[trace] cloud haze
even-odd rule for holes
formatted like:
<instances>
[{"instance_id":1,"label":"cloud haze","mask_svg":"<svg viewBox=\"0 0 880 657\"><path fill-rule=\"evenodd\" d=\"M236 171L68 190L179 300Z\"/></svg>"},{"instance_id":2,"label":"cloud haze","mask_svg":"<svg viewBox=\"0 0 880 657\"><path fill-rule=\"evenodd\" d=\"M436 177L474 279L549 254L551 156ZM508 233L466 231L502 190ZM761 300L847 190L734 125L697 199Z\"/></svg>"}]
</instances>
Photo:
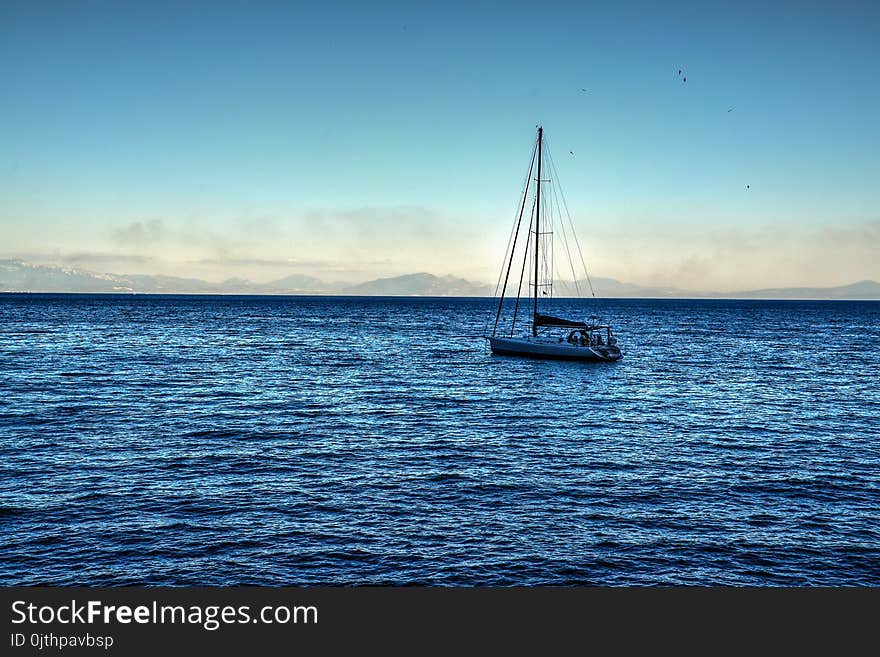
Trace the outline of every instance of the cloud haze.
<instances>
[{"instance_id":1,"label":"cloud haze","mask_svg":"<svg viewBox=\"0 0 880 657\"><path fill-rule=\"evenodd\" d=\"M298 272L328 280L356 283L380 277L425 271L439 275L450 274L494 285L507 235L501 224L458 219L418 206L308 209L299 213L242 220L220 228L204 228L194 222L175 223L159 219L137 220L106 229L103 248L94 250L6 251L2 256L117 273L195 276L216 281L237 277L263 282ZM618 219L577 226L590 274L640 285L702 291L728 291L774 287L841 285L864 279L880 280L880 218L850 224L797 226L782 224L735 228L667 221L647 223ZM568 268L557 266L564 279Z\"/></svg>"},{"instance_id":2,"label":"cloud haze","mask_svg":"<svg viewBox=\"0 0 880 657\"><path fill-rule=\"evenodd\" d=\"M167 237L167 230L161 220L150 220L148 221L136 221L119 228L113 229L110 236L112 241L121 246L131 246L139 248L148 248L160 243Z\"/></svg>"},{"instance_id":3,"label":"cloud haze","mask_svg":"<svg viewBox=\"0 0 880 657\"><path fill-rule=\"evenodd\" d=\"M710 228L672 229L667 232L634 232L620 236L624 244L611 245L595 259L593 268L603 275L653 286L669 286L687 289L723 291L772 287L841 285L864 279L880 280L880 220L873 220L850 226L817 226L798 228L785 225L768 225L751 228L714 229ZM589 245L590 251L603 245Z\"/></svg>"}]
</instances>

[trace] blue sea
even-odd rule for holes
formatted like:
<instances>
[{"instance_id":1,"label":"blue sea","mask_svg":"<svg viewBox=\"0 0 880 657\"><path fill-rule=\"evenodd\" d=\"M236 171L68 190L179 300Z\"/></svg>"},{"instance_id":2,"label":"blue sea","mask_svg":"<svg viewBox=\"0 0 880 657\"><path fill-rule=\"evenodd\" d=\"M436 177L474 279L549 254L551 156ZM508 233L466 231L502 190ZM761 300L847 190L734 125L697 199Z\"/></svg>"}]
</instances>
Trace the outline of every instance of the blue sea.
<instances>
[{"instance_id":1,"label":"blue sea","mask_svg":"<svg viewBox=\"0 0 880 657\"><path fill-rule=\"evenodd\" d=\"M490 299L42 295L0 294L0 581L4 585L753 585L880 586L880 302L677 300L554 301L549 309L558 314L600 315L612 321L625 355L619 363L590 364L493 356L480 336L495 308Z\"/></svg>"}]
</instances>

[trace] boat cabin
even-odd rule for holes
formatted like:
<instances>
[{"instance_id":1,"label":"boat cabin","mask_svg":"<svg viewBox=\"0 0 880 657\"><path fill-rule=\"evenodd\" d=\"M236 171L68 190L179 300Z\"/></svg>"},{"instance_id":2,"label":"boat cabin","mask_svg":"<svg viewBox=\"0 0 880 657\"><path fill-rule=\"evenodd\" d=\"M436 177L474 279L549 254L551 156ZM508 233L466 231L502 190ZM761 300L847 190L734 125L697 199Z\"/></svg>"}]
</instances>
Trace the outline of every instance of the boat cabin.
<instances>
[{"instance_id":1,"label":"boat cabin","mask_svg":"<svg viewBox=\"0 0 880 657\"><path fill-rule=\"evenodd\" d=\"M553 329L560 330L569 329L566 336L557 338L560 344L564 341L573 346L592 347L612 347L617 345L617 341L609 324L589 324L585 322L570 320L542 314L537 314L534 320L536 336L539 329Z\"/></svg>"},{"instance_id":2,"label":"boat cabin","mask_svg":"<svg viewBox=\"0 0 880 657\"><path fill-rule=\"evenodd\" d=\"M569 331L565 341L575 346L589 347L602 346L616 346L617 342L611 331L611 327L606 325L598 325ZM559 342L562 342L562 338L559 338Z\"/></svg>"}]
</instances>

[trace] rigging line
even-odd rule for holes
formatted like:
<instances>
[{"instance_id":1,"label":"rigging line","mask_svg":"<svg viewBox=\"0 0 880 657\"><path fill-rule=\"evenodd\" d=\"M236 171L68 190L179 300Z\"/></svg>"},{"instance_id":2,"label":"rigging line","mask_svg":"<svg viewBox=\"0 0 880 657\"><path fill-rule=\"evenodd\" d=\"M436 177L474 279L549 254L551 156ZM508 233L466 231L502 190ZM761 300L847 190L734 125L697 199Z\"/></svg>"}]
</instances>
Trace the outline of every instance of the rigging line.
<instances>
[{"instance_id":1,"label":"rigging line","mask_svg":"<svg viewBox=\"0 0 880 657\"><path fill-rule=\"evenodd\" d=\"M567 235L565 229L565 223L562 217L562 213L561 206L559 202L558 194L562 193L561 185L557 184L553 186L553 192L555 199L556 208L559 213L559 224L562 232L563 242L572 276L573 281L577 297L582 298L578 277L574 270L574 264L569 245ZM552 155L552 150L547 146L547 152L551 165L551 173L554 180L558 181L558 173L555 167L555 161ZM559 189L557 194L557 186Z\"/></svg>"},{"instance_id":2,"label":"rigging line","mask_svg":"<svg viewBox=\"0 0 880 657\"><path fill-rule=\"evenodd\" d=\"M571 287L568 282L562 278L559 273L559 269L557 267L556 272L556 285L558 285L561 292L564 297L568 297L572 296L571 291Z\"/></svg>"},{"instance_id":3,"label":"rigging line","mask_svg":"<svg viewBox=\"0 0 880 657\"><path fill-rule=\"evenodd\" d=\"M554 292L557 288L558 278L556 251L557 242L555 235L557 228L556 224L558 220L556 203L555 198L555 190L551 190L548 194L548 205L550 232L550 246L549 250L550 254L549 263L547 269L547 278L549 286L549 297L553 298ZM553 182L547 184L553 189Z\"/></svg>"},{"instance_id":4,"label":"rigging line","mask_svg":"<svg viewBox=\"0 0 880 657\"><path fill-rule=\"evenodd\" d=\"M528 193L528 189L530 180L534 166L534 161L537 145L537 140L535 140L532 153L530 164L522 186L521 201L517 203L519 210L515 212L515 220L511 228L504 256L504 261L506 261L511 247L511 241L514 240L514 249L515 247L515 239L514 234L521 220L524 206ZM503 264L501 267L493 296L497 296L501 282L501 279L504 272Z\"/></svg>"},{"instance_id":5,"label":"rigging line","mask_svg":"<svg viewBox=\"0 0 880 657\"><path fill-rule=\"evenodd\" d=\"M521 196L521 201L518 215L511 229L507 247L505 251L505 259L508 263L507 272L504 278L504 285L501 291L498 308L492 334L494 336L497 331L497 327L502 309L511 267L515 254L516 246L525 204L527 200L537 147L537 140L536 138L529 167L523 185L523 190ZM505 271L504 265L502 264L493 297L498 297L498 293L501 282L501 278ZM488 318L483 332L488 333L488 325L490 320Z\"/></svg>"},{"instance_id":6,"label":"rigging line","mask_svg":"<svg viewBox=\"0 0 880 657\"><path fill-rule=\"evenodd\" d=\"M558 269L559 268L554 268L554 274L556 283L554 285L558 284L562 293L564 297L570 297L570 289L567 282L563 280Z\"/></svg>"},{"instance_id":7,"label":"rigging line","mask_svg":"<svg viewBox=\"0 0 880 657\"><path fill-rule=\"evenodd\" d=\"M560 225L562 229L563 243L565 249L573 284L577 298L582 298L582 294L580 288L577 275L575 272L567 237L564 225L564 221L560 221Z\"/></svg>"},{"instance_id":8,"label":"rigging line","mask_svg":"<svg viewBox=\"0 0 880 657\"><path fill-rule=\"evenodd\" d=\"M555 214L557 211L553 198L555 191L555 186L552 180L547 185L551 188L551 195L548 195L550 202L548 207L550 215L549 221L550 229L549 242L550 240L550 259L548 276L549 288L548 296L553 298L554 282L554 277L556 258L555 252L556 242L554 235L556 229Z\"/></svg>"},{"instance_id":9,"label":"rigging line","mask_svg":"<svg viewBox=\"0 0 880 657\"><path fill-rule=\"evenodd\" d=\"M573 235L578 251L587 281L589 285L592 296L595 298L596 294L590 278L576 232L574 229L573 223L570 212L568 208L566 199L565 198L564 193L560 188L560 193ZM551 155L550 161L551 169L554 173L554 175L558 177L556 172L555 165Z\"/></svg>"},{"instance_id":10,"label":"rigging line","mask_svg":"<svg viewBox=\"0 0 880 657\"><path fill-rule=\"evenodd\" d=\"M536 191L535 231L534 276L535 285L534 290L532 321L532 333L533 337L537 337L537 323L536 321L538 305L538 291L540 236L541 202L542 154L543 128L538 126L538 147L537 168Z\"/></svg>"},{"instance_id":11,"label":"rigging line","mask_svg":"<svg viewBox=\"0 0 880 657\"><path fill-rule=\"evenodd\" d=\"M553 269L553 261L554 255L552 249L554 245L553 234L554 229L553 216L552 196L549 194L545 194L546 201L544 212L544 218L547 228L543 234L542 265L542 273L546 282L540 287L547 288L542 292L547 296L552 297L553 281L552 277ZM552 183L547 182L546 186L552 186Z\"/></svg>"},{"instance_id":12,"label":"rigging line","mask_svg":"<svg viewBox=\"0 0 880 657\"><path fill-rule=\"evenodd\" d=\"M529 252L529 246L531 242L532 226L534 224L535 204L534 200L530 212L530 221L529 228L527 232L527 241L525 247L525 252L523 256L523 263L521 271L514 310L513 319L511 323L511 328L510 337L512 337L515 329L515 325L521 293L522 283L526 265L530 261Z\"/></svg>"},{"instance_id":13,"label":"rigging line","mask_svg":"<svg viewBox=\"0 0 880 657\"><path fill-rule=\"evenodd\" d=\"M562 199L560 206L564 209L570 225L572 236L577 244L577 234L574 229L571 217L563 191L560 184L559 193ZM552 172L554 176L559 176L555 166L555 160L552 155L552 152L548 152L548 157L550 161L551 172ZM586 271L585 262L579 250L581 263ZM562 220L562 210L560 210L561 221L564 224ZM572 266L573 268L573 259L570 259Z\"/></svg>"},{"instance_id":14,"label":"rigging line","mask_svg":"<svg viewBox=\"0 0 880 657\"><path fill-rule=\"evenodd\" d=\"M536 141L526 179L521 204L515 230L513 237L512 247L509 248L510 254L506 273L504 279L504 285L502 289L492 335L496 334L507 286L511 268L514 258L517 240L522 220L524 209L528 196L529 183L534 166L535 155L537 151L538 145L537 140ZM496 285L496 296L498 290ZM500 273L499 275L499 285L500 283Z\"/></svg>"},{"instance_id":15,"label":"rigging line","mask_svg":"<svg viewBox=\"0 0 880 657\"><path fill-rule=\"evenodd\" d=\"M577 275L575 272L573 260L571 254L567 236L565 229L565 223L562 218L560 209L560 225L563 239L563 243L566 253L572 277L578 299L582 297ZM560 205L557 193L557 189L558 185L555 185L553 192L556 197L556 207L559 209ZM548 150L548 155L550 158L552 164L552 155Z\"/></svg>"}]
</instances>

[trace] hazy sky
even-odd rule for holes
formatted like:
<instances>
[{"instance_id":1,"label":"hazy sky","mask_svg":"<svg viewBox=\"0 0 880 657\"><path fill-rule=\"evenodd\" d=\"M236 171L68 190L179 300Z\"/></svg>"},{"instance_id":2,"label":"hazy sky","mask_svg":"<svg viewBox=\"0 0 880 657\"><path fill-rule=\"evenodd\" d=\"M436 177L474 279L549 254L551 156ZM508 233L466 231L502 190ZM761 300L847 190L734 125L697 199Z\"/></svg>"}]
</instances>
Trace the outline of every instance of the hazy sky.
<instances>
[{"instance_id":1,"label":"hazy sky","mask_svg":"<svg viewBox=\"0 0 880 657\"><path fill-rule=\"evenodd\" d=\"M799 285L835 285L880 275L880 2L595 3L171 2L4 2L0 14L0 256L58 262L100 271L192 275L215 280L237 275L260 281L298 272L329 280L360 280L421 270L495 282L538 121L543 124L592 274L643 284L722 290Z\"/></svg>"}]
</instances>

